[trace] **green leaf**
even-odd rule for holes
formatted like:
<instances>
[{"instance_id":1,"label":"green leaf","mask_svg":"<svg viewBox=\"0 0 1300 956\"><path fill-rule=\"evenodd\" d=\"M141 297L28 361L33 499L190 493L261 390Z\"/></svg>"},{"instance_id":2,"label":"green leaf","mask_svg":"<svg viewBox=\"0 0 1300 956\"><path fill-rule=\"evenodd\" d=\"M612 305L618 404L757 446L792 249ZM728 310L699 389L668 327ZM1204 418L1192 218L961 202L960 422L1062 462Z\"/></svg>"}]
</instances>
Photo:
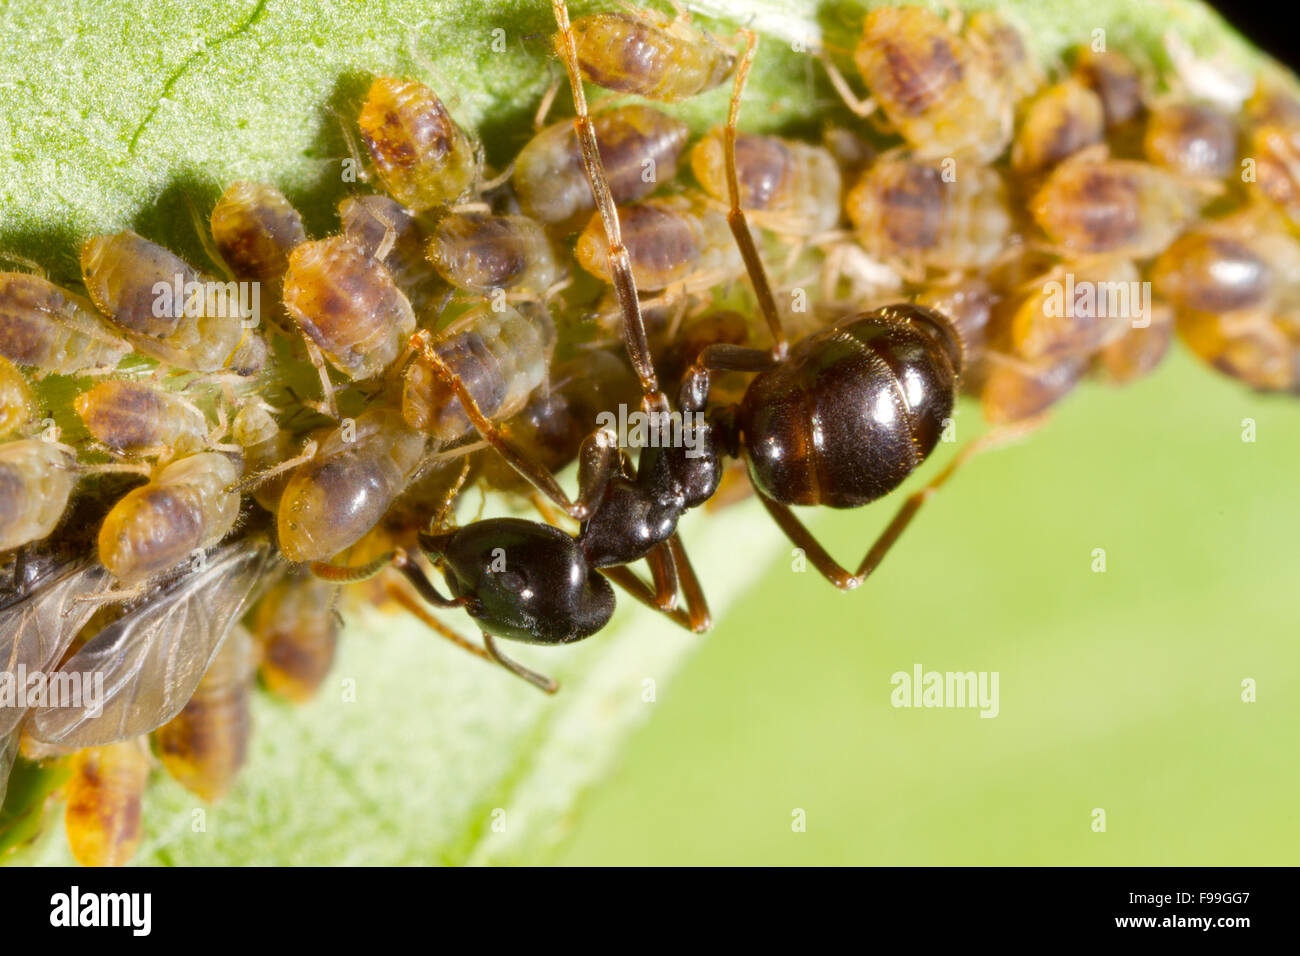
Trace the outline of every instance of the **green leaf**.
<instances>
[{"instance_id":1,"label":"green leaf","mask_svg":"<svg viewBox=\"0 0 1300 956\"><path fill-rule=\"evenodd\" d=\"M9 0L0 13L0 249L36 259L57 279L76 280L76 246L87 235L130 227L202 264L191 208L208 210L225 183L237 178L274 182L302 209L314 236L335 229L334 206L353 186L340 181L349 127L372 74L412 75L431 83L462 122L480 132L492 161L503 166L527 138L536 104L560 71L550 55L551 11L545 0L332 0L307 4L273 0L227 0L199 5L173 0ZM583 646L519 653L526 662L558 676L565 688L551 700L429 635L412 620L363 609L352 615L338 666L316 703L296 709L259 696L252 755L236 790L196 828L197 801L158 772L146 803L146 840L137 860L152 864L530 862L544 859L569 831L581 796L606 776L628 732L648 717L678 667L700 641L625 600L615 626ZM743 114L747 128L811 130L830 114L846 119L810 58L792 49L793 43L851 49L865 4L787 0L704 0L693 5L720 34L743 20L765 35ZM1196 47L1257 67L1261 61L1206 6L1182 0L1137 4L1127 0L1018 0L998 5L1028 29L1034 48L1047 59L1103 26L1115 48L1141 48L1161 63L1160 35L1171 26ZM784 545L765 515L751 504L687 519L687 538L716 612L722 614ZM724 88L676 108L699 131L723 121L728 93ZM59 826L21 862L66 863L70 858Z\"/></svg>"}]
</instances>

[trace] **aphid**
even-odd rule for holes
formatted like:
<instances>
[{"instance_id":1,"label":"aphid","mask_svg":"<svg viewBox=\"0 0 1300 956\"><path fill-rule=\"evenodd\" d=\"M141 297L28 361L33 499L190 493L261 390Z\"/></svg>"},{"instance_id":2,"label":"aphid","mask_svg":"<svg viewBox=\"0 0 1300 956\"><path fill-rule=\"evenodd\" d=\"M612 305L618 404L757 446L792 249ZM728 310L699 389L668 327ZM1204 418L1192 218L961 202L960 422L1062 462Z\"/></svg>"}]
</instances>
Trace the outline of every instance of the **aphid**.
<instances>
[{"instance_id":1,"label":"aphid","mask_svg":"<svg viewBox=\"0 0 1300 956\"><path fill-rule=\"evenodd\" d=\"M268 300L278 302L290 252L307 239L301 216L280 191L266 184L237 181L227 188L210 214L210 227L217 250L238 278L259 282Z\"/></svg>"},{"instance_id":2,"label":"aphid","mask_svg":"<svg viewBox=\"0 0 1300 956\"><path fill-rule=\"evenodd\" d=\"M470 212L449 214L439 221L427 246L427 257L442 278L455 287L484 296L506 289L540 296L559 283L565 275L565 268L556 255L550 239L539 223L525 216Z\"/></svg>"},{"instance_id":3,"label":"aphid","mask_svg":"<svg viewBox=\"0 0 1300 956\"><path fill-rule=\"evenodd\" d=\"M0 355L0 439L8 438L28 424L34 415L35 397L30 384L20 370L7 359Z\"/></svg>"},{"instance_id":4,"label":"aphid","mask_svg":"<svg viewBox=\"0 0 1300 956\"><path fill-rule=\"evenodd\" d=\"M286 485L278 506L277 521L279 548L290 562L326 561L356 542L382 519L392 502L411 480L424 458L426 435L411 429L396 410L374 408L343 424L320 443L313 458L297 468Z\"/></svg>"},{"instance_id":5,"label":"aphid","mask_svg":"<svg viewBox=\"0 0 1300 956\"><path fill-rule=\"evenodd\" d=\"M1145 156L1151 162L1185 176L1215 180L1227 177L1236 169L1238 132L1235 119L1218 108L1205 104L1173 104L1154 109L1148 117L1143 146Z\"/></svg>"},{"instance_id":6,"label":"aphid","mask_svg":"<svg viewBox=\"0 0 1300 956\"><path fill-rule=\"evenodd\" d=\"M114 367L132 348L107 327L92 303L38 276L10 272L0 274L0 355L20 366L34 367L44 373L71 374L89 369Z\"/></svg>"},{"instance_id":7,"label":"aphid","mask_svg":"<svg viewBox=\"0 0 1300 956\"><path fill-rule=\"evenodd\" d=\"M863 112L878 106L898 133L923 157L962 157L986 164L1001 154L1010 140L1012 107L1006 87L995 78L989 64L966 39L956 34L936 14L918 7L880 7L868 13L853 58L873 99Z\"/></svg>"},{"instance_id":8,"label":"aphid","mask_svg":"<svg viewBox=\"0 0 1300 956\"><path fill-rule=\"evenodd\" d=\"M646 197L662 184L675 180L679 161L689 136L689 127L681 121L643 104L629 104L593 115L592 122L614 200L619 206ZM546 127L524 146L514 161L511 181L523 214L566 233L576 231L587 222L595 208L590 188L583 172L582 155L572 121L566 120Z\"/></svg>"},{"instance_id":9,"label":"aphid","mask_svg":"<svg viewBox=\"0 0 1300 956\"><path fill-rule=\"evenodd\" d=\"M287 574L266 593L253 612L249 625L261 648L260 678L270 691L297 703L304 703L316 694L333 665L340 629L338 613L335 608L338 586L322 579L303 569Z\"/></svg>"},{"instance_id":10,"label":"aphid","mask_svg":"<svg viewBox=\"0 0 1300 956\"><path fill-rule=\"evenodd\" d=\"M77 751L70 759L70 777L66 786L65 828L72 854L81 865L93 867L125 865L134 855L142 839L142 803L149 772L148 758L141 741L132 739Z\"/></svg>"},{"instance_id":11,"label":"aphid","mask_svg":"<svg viewBox=\"0 0 1300 956\"><path fill-rule=\"evenodd\" d=\"M989 167L966 166L954 177L945 177L943 164L896 158L878 159L846 197L846 210L861 242L870 254L914 273L930 268L947 271L980 267L994 260L1006 246L1011 227L1005 187L999 174Z\"/></svg>"},{"instance_id":12,"label":"aphid","mask_svg":"<svg viewBox=\"0 0 1300 956\"><path fill-rule=\"evenodd\" d=\"M1195 191L1186 182L1164 169L1139 161L1100 158L1091 151L1083 151L1057 166L1029 204L1034 219L1052 242L1070 254L1108 254L1136 259L1156 255L1168 246L1195 219L1201 203Z\"/></svg>"},{"instance_id":13,"label":"aphid","mask_svg":"<svg viewBox=\"0 0 1300 956\"><path fill-rule=\"evenodd\" d=\"M284 304L307 339L313 363L318 367L327 402L332 403L333 389L324 366L325 360L353 380L370 379L382 373L397 359L415 326L415 316L411 305L382 264L346 237L338 236L301 244L291 254L284 287Z\"/></svg>"},{"instance_id":14,"label":"aphid","mask_svg":"<svg viewBox=\"0 0 1300 956\"><path fill-rule=\"evenodd\" d=\"M1001 85L1006 102L1015 106L1042 86L1042 72L1036 60L1026 48L1023 37L1018 29L992 10L979 10L971 16L963 32L964 37L979 54L996 82Z\"/></svg>"},{"instance_id":15,"label":"aphid","mask_svg":"<svg viewBox=\"0 0 1300 956\"><path fill-rule=\"evenodd\" d=\"M98 558L124 586L139 585L211 548L232 529L239 514L240 494L233 488L240 478L240 469L228 456L215 452L203 452L176 461L161 469L148 483L132 490L113 506L99 531Z\"/></svg>"},{"instance_id":16,"label":"aphid","mask_svg":"<svg viewBox=\"0 0 1300 956\"><path fill-rule=\"evenodd\" d=\"M1271 306L1275 301L1279 282L1287 278L1300 279L1294 271L1289 277L1273 264L1259 238L1232 228L1210 226L1192 231L1176 240L1153 264L1151 276L1154 292L1180 310L1219 313ZM1284 268L1288 257L1293 268L1300 259L1300 246L1283 235L1278 235L1272 244L1276 251L1285 254L1288 246L1291 254L1277 264Z\"/></svg>"},{"instance_id":17,"label":"aphid","mask_svg":"<svg viewBox=\"0 0 1300 956\"><path fill-rule=\"evenodd\" d=\"M1102 379L1114 385L1125 385L1146 376L1158 366L1168 352L1175 330L1175 311L1167 303L1153 302L1147 327L1133 327L1104 347L1097 353L1092 362L1093 371Z\"/></svg>"},{"instance_id":18,"label":"aphid","mask_svg":"<svg viewBox=\"0 0 1300 956\"><path fill-rule=\"evenodd\" d=\"M1254 162L1255 181L1263 195L1286 214L1294 222L1300 222L1300 102L1290 90L1271 82L1260 82L1254 94L1245 106L1249 134L1244 150L1245 158Z\"/></svg>"},{"instance_id":19,"label":"aphid","mask_svg":"<svg viewBox=\"0 0 1300 956\"><path fill-rule=\"evenodd\" d=\"M76 397L73 404L90 434L98 441L113 452L141 455L153 455L165 453L181 455L199 450L209 443L209 429L206 417L197 407L180 395L146 382L123 379L110 379L99 383Z\"/></svg>"},{"instance_id":20,"label":"aphid","mask_svg":"<svg viewBox=\"0 0 1300 956\"><path fill-rule=\"evenodd\" d=\"M1103 140L1105 128L1103 104L1098 95L1078 80L1070 79L1049 87L1037 95L1029 105L1019 125L1012 148L1011 159L1013 168L1019 173L1036 173L1046 170L1078 151Z\"/></svg>"},{"instance_id":21,"label":"aphid","mask_svg":"<svg viewBox=\"0 0 1300 956\"><path fill-rule=\"evenodd\" d=\"M639 95L659 102L680 102L723 84L735 70L736 56L706 32L695 28L686 14L670 20L649 9L590 14L568 23L567 16L554 42L562 60L571 44L583 77L604 89Z\"/></svg>"},{"instance_id":22,"label":"aphid","mask_svg":"<svg viewBox=\"0 0 1300 956\"><path fill-rule=\"evenodd\" d=\"M0 552L47 537L52 532L62 516L78 479L78 469L71 449L63 445L37 438L0 443Z\"/></svg>"},{"instance_id":23,"label":"aphid","mask_svg":"<svg viewBox=\"0 0 1300 956\"><path fill-rule=\"evenodd\" d=\"M380 77L373 81L358 120L364 142L385 190L402 205L418 213L451 203L470 194L480 179L482 168L481 150L466 132L453 120L440 100L428 87L417 81Z\"/></svg>"},{"instance_id":24,"label":"aphid","mask_svg":"<svg viewBox=\"0 0 1300 956\"><path fill-rule=\"evenodd\" d=\"M1119 259L1106 259L1078 264L1062 264L1051 272L1032 281L1030 291L1022 300L1010 304L1013 310L1009 330L1010 345L1017 356L1034 364L1053 363L1066 358L1085 358L1119 338L1130 328L1151 322L1149 303L1142 301L1138 270L1130 261Z\"/></svg>"},{"instance_id":25,"label":"aphid","mask_svg":"<svg viewBox=\"0 0 1300 956\"><path fill-rule=\"evenodd\" d=\"M484 306L468 313L433 340L424 332L421 339L466 386L484 415L494 420L507 418L523 408L531 393L545 381L555 345L556 331L547 309L539 303L523 302L516 304L504 303L501 312ZM439 380L419 351L415 360L406 369L403 381L402 414L408 426L447 442L457 440L473 429L457 396Z\"/></svg>"},{"instance_id":26,"label":"aphid","mask_svg":"<svg viewBox=\"0 0 1300 956\"><path fill-rule=\"evenodd\" d=\"M1088 47L1079 47L1075 52L1072 70L1074 76L1098 95L1102 104L1107 128L1112 129L1121 126L1138 115L1143 107L1143 95L1141 77L1133 63L1122 54L1108 50L1098 51Z\"/></svg>"},{"instance_id":27,"label":"aphid","mask_svg":"<svg viewBox=\"0 0 1300 956\"><path fill-rule=\"evenodd\" d=\"M252 726L250 707L252 684L257 665L254 641L245 628L236 624L217 651L190 699L180 713L153 732L154 749L169 775L188 790L208 802L217 802L223 798L245 762Z\"/></svg>"},{"instance_id":28,"label":"aphid","mask_svg":"<svg viewBox=\"0 0 1300 956\"><path fill-rule=\"evenodd\" d=\"M417 314L425 311L443 286L425 256L427 234L417 218L391 198L378 194L347 197L338 205L343 234L357 244L370 256L382 262Z\"/></svg>"},{"instance_id":29,"label":"aphid","mask_svg":"<svg viewBox=\"0 0 1300 956\"><path fill-rule=\"evenodd\" d=\"M750 220L757 226L790 236L813 236L833 228L840 219L841 177L833 155L824 148L779 137L744 134L737 137L736 148L737 173ZM727 190L722 129L714 129L691 149L691 166L696 179L708 194L718 200L725 200Z\"/></svg>"},{"instance_id":30,"label":"aphid","mask_svg":"<svg viewBox=\"0 0 1300 956\"><path fill-rule=\"evenodd\" d=\"M1079 382L1086 367L1086 360L1073 357L1051 362L1034 364L996 351L986 353L986 368L980 398L983 415L988 422L999 426L1034 420L1070 393Z\"/></svg>"},{"instance_id":31,"label":"aphid","mask_svg":"<svg viewBox=\"0 0 1300 956\"><path fill-rule=\"evenodd\" d=\"M224 284L205 276L167 250L129 231L87 240L80 249L83 280L92 301L120 328L136 350L171 366L197 372L211 372L228 369L244 376L260 369L266 360L267 344L247 322L251 320L251 298L235 283Z\"/></svg>"},{"instance_id":32,"label":"aphid","mask_svg":"<svg viewBox=\"0 0 1300 956\"><path fill-rule=\"evenodd\" d=\"M1258 390L1300 392L1300 326L1294 321L1282 321L1265 310L1248 309L1227 313L1179 312L1176 319L1179 337L1201 359L1221 372Z\"/></svg>"},{"instance_id":33,"label":"aphid","mask_svg":"<svg viewBox=\"0 0 1300 956\"><path fill-rule=\"evenodd\" d=\"M271 583L283 566L264 534L254 533L228 542L209 555L179 570L119 617L104 626L59 666L50 681L103 680L102 710L92 707L48 706L35 709L27 729L37 741L72 749L97 746L148 734L174 718L189 701L215 653L256 594L258 587Z\"/></svg>"},{"instance_id":34,"label":"aphid","mask_svg":"<svg viewBox=\"0 0 1300 956\"><path fill-rule=\"evenodd\" d=\"M684 295L702 292L739 275L743 267L743 262L732 241L726 217L701 195L681 194L644 200L618 209L622 238L636 285L643 290L671 290ZM608 247L600 214L594 216L578 238L575 254L580 266L605 281L611 281Z\"/></svg>"}]
</instances>

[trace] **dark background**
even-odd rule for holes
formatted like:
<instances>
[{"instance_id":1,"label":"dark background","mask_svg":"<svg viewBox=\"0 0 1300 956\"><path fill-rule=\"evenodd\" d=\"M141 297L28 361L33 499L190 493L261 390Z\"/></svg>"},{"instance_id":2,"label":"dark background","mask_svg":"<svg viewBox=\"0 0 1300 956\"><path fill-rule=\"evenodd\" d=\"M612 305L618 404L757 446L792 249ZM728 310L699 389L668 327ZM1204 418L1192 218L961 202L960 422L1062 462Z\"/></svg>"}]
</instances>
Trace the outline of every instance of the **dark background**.
<instances>
[{"instance_id":1,"label":"dark background","mask_svg":"<svg viewBox=\"0 0 1300 956\"><path fill-rule=\"evenodd\" d=\"M1276 0L1211 0L1211 4L1231 23L1254 44L1266 50L1276 58L1284 62L1294 70L1300 70L1300 43L1297 39L1296 23L1298 18L1293 3L1276 2Z\"/></svg>"}]
</instances>

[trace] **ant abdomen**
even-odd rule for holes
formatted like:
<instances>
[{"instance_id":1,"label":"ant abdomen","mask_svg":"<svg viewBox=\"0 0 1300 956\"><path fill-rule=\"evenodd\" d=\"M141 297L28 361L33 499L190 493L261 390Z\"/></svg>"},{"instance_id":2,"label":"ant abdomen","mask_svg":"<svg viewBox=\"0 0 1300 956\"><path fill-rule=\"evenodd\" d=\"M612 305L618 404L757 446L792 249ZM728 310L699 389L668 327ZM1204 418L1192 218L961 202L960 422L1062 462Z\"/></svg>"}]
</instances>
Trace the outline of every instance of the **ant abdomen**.
<instances>
[{"instance_id":1,"label":"ant abdomen","mask_svg":"<svg viewBox=\"0 0 1300 956\"><path fill-rule=\"evenodd\" d=\"M453 598L464 603L467 612L492 635L533 644L563 644L581 640L601 630L613 615L615 600L611 584L588 563L576 538L552 526L515 518L485 519L441 534L421 536L421 548L441 563Z\"/></svg>"},{"instance_id":2,"label":"ant abdomen","mask_svg":"<svg viewBox=\"0 0 1300 956\"><path fill-rule=\"evenodd\" d=\"M852 508L872 502L896 488L930 454L952 414L962 353L953 329L939 313L917 306L893 306L867 313L843 325L814 334L794 345L787 360L753 379L736 417L747 450L752 480L767 497L784 504Z\"/></svg>"}]
</instances>

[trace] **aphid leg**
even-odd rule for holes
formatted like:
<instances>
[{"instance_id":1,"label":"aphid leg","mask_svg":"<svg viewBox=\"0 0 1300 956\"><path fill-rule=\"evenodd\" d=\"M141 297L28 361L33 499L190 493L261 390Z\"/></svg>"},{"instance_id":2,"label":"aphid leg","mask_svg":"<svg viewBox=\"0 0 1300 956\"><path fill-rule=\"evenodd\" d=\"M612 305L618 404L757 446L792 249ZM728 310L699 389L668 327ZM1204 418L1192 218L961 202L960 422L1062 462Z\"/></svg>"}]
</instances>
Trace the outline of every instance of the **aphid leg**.
<instances>
[{"instance_id":1,"label":"aphid leg","mask_svg":"<svg viewBox=\"0 0 1300 956\"><path fill-rule=\"evenodd\" d=\"M844 76L823 51L817 55L826 72L833 89L849 109L856 115L862 118L872 118L879 108L872 97L860 98L853 92Z\"/></svg>"},{"instance_id":2,"label":"aphid leg","mask_svg":"<svg viewBox=\"0 0 1300 956\"><path fill-rule=\"evenodd\" d=\"M281 462L263 471L245 478L228 490L232 493L243 493L264 483L275 476L304 464L314 458L317 450L317 444L314 439L309 439L303 446L299 454L291 458Z\"/></svg>"},{"instance_id":3,"label":"aphid leg","mask_svg":"<svg viewBox=\"0 0 1300 956\"><path fill-rule=\"evenodd\" d=\"M323 401L317 402L303 399L304 405L329 417L335 419L339 418L335 396L334 387L329 375L326 362L317 345L304 335L304 340L309 359L318 372L322 387Z\"/></svg>"},{"instance_id":4,"label":"aphid leg","mask_svg":"<svg viewBox=\"0 0 1300 956\"><path fill-rule=\"evenodd\" d=\"M998 427L966 445L941 472L922 489L908 497L889 524L879 535L853 574L835 561L788 506L774 501L756 489L759 498L770 515L795 546L801 549L819 572L838 588L847 591L858 587L881 563L890 549L906 529L922 506L966 463L976 456L1020 439L1040 427L1047 419L1046 413L1022 421Z\"/></svg>"},{"instance_id":5,"label":"aphid leg","mask_svg":"<svg viewBox=\"0 0 1300 956\"><path fill-rule=\"evenodd\" d=\"M504 429L486 417L460 378L446 365L433 347L432 338L426 330L421 330L412 337L411 343L436 376L457 396L467 417L483 439L500 454L520 474L574 519L582 522L588 518L603 495L605 487L617 468L620 453L616 435L611 428L600 429L588 436L582 446L579 457L579 495L577 501L571 500L548 469L538 464L510 442Z\"/></svg>"},{"instance_id":6,"label":"aphid leg","mask_svg":"<svg viewBox=\"0 0 1300 956\"><path fill-rule=\"evenodd\" d=\"M644 324L628 251L623 242L618 214L600 154L594 128L587 104L575 37L570 21L565 0L553 0L553 10L562 44L559 51L569 77L575 108L574 124L583 157L585 171L604 227L607 243L607 258L611 279L622 314L623 336L628 356L640 381L647 411L658 410L666 404L661 395Z\"/></svg>"},{"instance_id":7,"label":"aphid leg","mask_svg":"<svg viewBox=\"0 0 1300 956\"><path fill-rule=\"evenodd\" d=\"M478 192L481 194L489 193L503 185L510 180L513 174L514 165L513 161L504 168L504 170L494 177L481 182L478 187Z\"/></svg>"},{"instance_id":8,"label":"aphid leg","mask_svg":"<svg viewBox=\"0 0 1300 956\"><path fill-rule=\"evenodd\" d=\"M737 65L733 92L730 102L728 119L724 131L724 163L730 207L727 220L739 248L759 306L773 339L772 356L783 359L788 351L788 344L769 280L742 208L736 162L736 141L741 103L746 82L757 48L757 36L751 31L741 31L746 46Z\"/></svg>"},{"instance_id":9,"label":"aphid leg","mask_svg":"<svg viewBox=\"0 0 1300 956\"><path fill-rule=\"evenodd\" d=\"M534 117L534 130L542 130L563 81L561 77L554 77L544 94Z\"/></svg>"},{"instance_id":10,"label":"aphid leg","mask_svg":"<svg viewBox=\"0 0 1300 956\"><path fill-rule=\"evenodd\" d=\"M370 182L370 173L363 161L355 140L352 134L350 126L336 110L329 108L338 123L352 166L352 171L357 179L362 182Z\"/></svg>"},{"instance_id":11,"label":"aphid leg","mask_svg":"<svg viewBox=\"0 0 1300 956\"><path fill-rule=\"evenodd\" d=\"M208 224L203 219L192 198L187 195L185 201L197 238L205 254L211 263L230 281L235 281L238 277L213 243Z\"/></svg>"}]
</instances>

